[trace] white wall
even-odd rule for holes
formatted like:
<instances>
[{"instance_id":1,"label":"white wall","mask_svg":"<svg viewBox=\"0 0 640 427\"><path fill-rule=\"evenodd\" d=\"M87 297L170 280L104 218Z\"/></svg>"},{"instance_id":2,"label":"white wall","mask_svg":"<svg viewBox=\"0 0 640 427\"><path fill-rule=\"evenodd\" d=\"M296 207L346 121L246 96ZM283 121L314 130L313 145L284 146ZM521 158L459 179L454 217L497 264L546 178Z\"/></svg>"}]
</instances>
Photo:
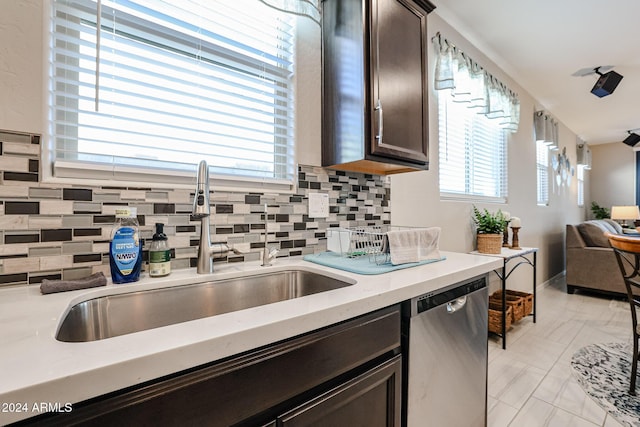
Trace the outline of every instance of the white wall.
<instances>
[{"instance_id":1,"label":"white wall","mask_svg":"<svg viewBox=\"0 0 640 427\"><path fill-rule=\"evenodd\" d=\"M588 207L594 201L603 207L609 209L614 205L636 205L636 199L635 190L636 186L635 153L631 147L620 142L615 143L603 144L590 146L592 154L592 168L590 172L591 182L591 192Z\"/></svg>"},{"instance_id":2,"label":"white wall","mask_svg":"<svg viewBox=\"0 0 640 427\"><path fill-rule=\"evenodd\" d=\"M43 43L42 0L2 0L0 7L0 129L17 130L38 133L43 133L44 127L43 74Z\"/></svg>"},{"instance_id":3,"label":"white wall","mask_svg":"<svg viewBox=\"0 0 640 427\"><path fill-rule=\"evenodd\" d=\"M321 39L321 30L319 26L307 18L298 18L297 23L296 54L296 68L295 72L296 86L296 123L295 127L296 157L298 163L309 165L321 165L321 57L320 53Z\"/></svg>"},{"instance_id":4,"label":"white wall","mask_svg":"<svg viewBox=\"0 0 640 427\"><path fill-rule=\"evenodd\" d=\"M511 135L508 145L508 202L504 204L488 204L476 203L476 206L494 211L501 209L521 218L523 226L519 234L521 246L538 247L538 283L543 282L564 270L564 236L566 223L577 223L584 219L584 209L577 206L577 181L574 176L570 187L550 192L549 206L537 206L536 169L536 154L533 136L533 113L544 107L479 51L467 40L437 15L437 8L429 17L429 38L439 32L448 40L452 41L481 65L518 94L521 104L521 118L518 132ZM471 216L472 202L440 201L438 182L438 125L436 92L430 90L430 138L429 142L430 166L429 171L395 175L391 179L392 223L401 225L438 226L442 228L441 247L446 250L465 252L475 249L475 241ZM559 130L559 147L565 147L572 165L576 164L576 135L560 123ZM523 290L531 289L530 272L518 271L512 286ZM432 78L435 63L433 49L429 46L430 82Z\"/></svg>"}]
</instances>

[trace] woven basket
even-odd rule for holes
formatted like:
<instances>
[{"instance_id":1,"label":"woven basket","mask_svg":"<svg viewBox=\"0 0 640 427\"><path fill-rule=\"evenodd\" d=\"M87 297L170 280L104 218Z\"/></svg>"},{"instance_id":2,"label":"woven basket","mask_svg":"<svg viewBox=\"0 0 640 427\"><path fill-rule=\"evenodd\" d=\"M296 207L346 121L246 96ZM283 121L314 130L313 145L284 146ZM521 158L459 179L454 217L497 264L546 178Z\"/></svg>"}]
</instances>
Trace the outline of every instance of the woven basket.
<instances>
[{"instance_id":1,"label":"woven basket","mask_svg":"<svg viewBox=\"0 0 640 427\"><path fill-rule=\"evenodd\" d=\"M512 290L506 290L506 295L512 295L517 296L523 298L524 302L524 316L527 316L533 313L533 294L525 292L518 291Z\"/></svg>"},{"instance_id":2,"label":"woven basket","mask_svg":"<svg viewBox=\"0 0 640 427\"><path fill-rule=\"evenodd\" d=\"M506 305L512 308L512 321L515 322L520 321L524 316L525 311L524 302L524 298L515 295L511 295L507 292L505 295ZM495 303L502 304L502 300L501 291L496 291L490 296L490 301Z\"/></svg>"},{"instance_id":3,"label":"woven basket","mask_svg":"<svg viewBox=\"0 0 640 427\"><path fill-rule=\"evenodd\" d=\"M489 302L488 317L488 330L493 333L500 334L502 333L502 307L501 303L496 303L490 300ZM506 315L505 320L506 326L505 330L507 330L511 327L512 319L512 309L509 305L506 308Z\"/></svg>"},{"instance_id":4,"label":"woven basket","mask_svg":"<svg viewBox=\"0 0 640 427\"><path fill-rule=\"evenodd\" d=\"M477 234L477 249L479 253L494 254L501 254L503 234Z\"/></svg>"}]
</instances>

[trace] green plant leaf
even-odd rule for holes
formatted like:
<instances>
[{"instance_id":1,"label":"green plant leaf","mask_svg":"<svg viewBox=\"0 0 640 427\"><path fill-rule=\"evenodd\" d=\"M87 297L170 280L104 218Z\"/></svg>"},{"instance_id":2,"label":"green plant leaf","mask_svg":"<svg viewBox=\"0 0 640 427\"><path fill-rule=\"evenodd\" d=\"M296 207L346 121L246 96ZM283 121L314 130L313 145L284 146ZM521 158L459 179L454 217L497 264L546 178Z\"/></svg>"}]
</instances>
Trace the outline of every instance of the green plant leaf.
<instances>
[{"instance_id":1,"label":"green plant leaf","mask_svg":"<svg viewBox=\"0 0 640 427\"><path fill-rule=\"evenodd\" d=\"M609 210L603 207L599 206L596 202L592 202L591 205L591 210L596 220L597 219L603 219L610 218L610 214Z\"/></svg>"},{"instance_id":2,"label":"green plant leaf","mask_svg":"<svg viewBox=\"0 0 640 427\"><path fill-rule=\"evenodd\" d=\"M499 210L495 213L490 213L486 208L481 212L474 204L473 209L473 219L477 229L477 234L502 234L508 222L505 218L501 210Z\"/></svg>"}]
</instances>

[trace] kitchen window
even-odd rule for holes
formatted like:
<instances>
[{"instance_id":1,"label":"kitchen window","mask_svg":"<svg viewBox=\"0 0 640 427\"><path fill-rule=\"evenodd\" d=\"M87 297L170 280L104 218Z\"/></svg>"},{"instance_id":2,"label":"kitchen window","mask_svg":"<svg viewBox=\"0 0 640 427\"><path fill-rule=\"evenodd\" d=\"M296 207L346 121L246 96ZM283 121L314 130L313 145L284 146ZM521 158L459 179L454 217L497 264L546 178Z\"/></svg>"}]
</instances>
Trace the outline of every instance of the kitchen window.
<instances>
[{"instance_id":1,"label":"kitchen window","mask_svg":"<svg viewBox=\"0 0 640 427\"><path fill-rule=\"evenodd\" d=\"M53 162L53 176L65 178L92 178L130 181L192 183L196 164L203 159L208 161L212 175L232 185L259 186L278 189L291 188L294 180L293 119L294 21L291 16L266 7L256 0L208 0L176 2L152 0L53 0L50 45L50 156Z\"/></svg>"},{"instance_id":2,"label":"kitchen window","mask_svg":"<svg viewBox=\"0 0 640 427\"><path fill-rule=\"evenodd\" d=\"M549 202L549 148L543 141L536 141L536 157L537 179L537 205L547 206Z\"/></svg>"},{"instance_id":3,"label":"kitchen window","mask_svg":"<svg viewBox=\"0 0 640 427\"><path fill-rule=\"evenodd\" d=\"M439 117L439 178L440 194L443 199L462 199L505 203L507 195L507 156L505 131L498 122L478 113L474 108L468 108L466 103L456 103L447 90L438 91Z\"/></svg>"}]
</instances>

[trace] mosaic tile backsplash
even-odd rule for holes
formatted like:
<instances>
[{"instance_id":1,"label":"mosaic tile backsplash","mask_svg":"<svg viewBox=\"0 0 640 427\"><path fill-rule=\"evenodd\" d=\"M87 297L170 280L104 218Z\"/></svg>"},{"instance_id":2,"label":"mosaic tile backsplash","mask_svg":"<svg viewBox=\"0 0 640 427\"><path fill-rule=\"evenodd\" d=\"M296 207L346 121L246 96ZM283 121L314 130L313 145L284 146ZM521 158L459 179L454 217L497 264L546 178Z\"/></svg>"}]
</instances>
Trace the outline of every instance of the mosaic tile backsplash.
<instances>
[{"instance_id":1,"label":"mosaic tile backsplash","mask_svg":"<svg viewBox=\"0 0 640 427\"><path fill-rule=\"evenodd\" d=\"M136 206L144 243L144 258L148 257L147 250L157 221L163 223L172 251L172 270L195 267L201 222L191 218L193 191L182 189L133 188L108 186L96 187L42 183L40 178L41 164L41 140L39 135L16 132L0 131L0 242L0 286L38 284L44 279L73 279L85 277L100 270L110 276L108 255L110 236L114 221L116 207L124 205ZM326 229L333 227L345 227L390 224L390 187L388 177L339 171L300 165L298 175L298 184L296 193L279 194L245 193L211 190L211 225L212 241L230 244L246 254L216 259L215 263L259 260L264 243L265 223L265 204L267 204L267 246L280 249L278 257L295 256L326 251ZM314 192L329 193L330 213L328 218L312 218L308 216L308 194Z\"/></svg>"}]
</instances>

